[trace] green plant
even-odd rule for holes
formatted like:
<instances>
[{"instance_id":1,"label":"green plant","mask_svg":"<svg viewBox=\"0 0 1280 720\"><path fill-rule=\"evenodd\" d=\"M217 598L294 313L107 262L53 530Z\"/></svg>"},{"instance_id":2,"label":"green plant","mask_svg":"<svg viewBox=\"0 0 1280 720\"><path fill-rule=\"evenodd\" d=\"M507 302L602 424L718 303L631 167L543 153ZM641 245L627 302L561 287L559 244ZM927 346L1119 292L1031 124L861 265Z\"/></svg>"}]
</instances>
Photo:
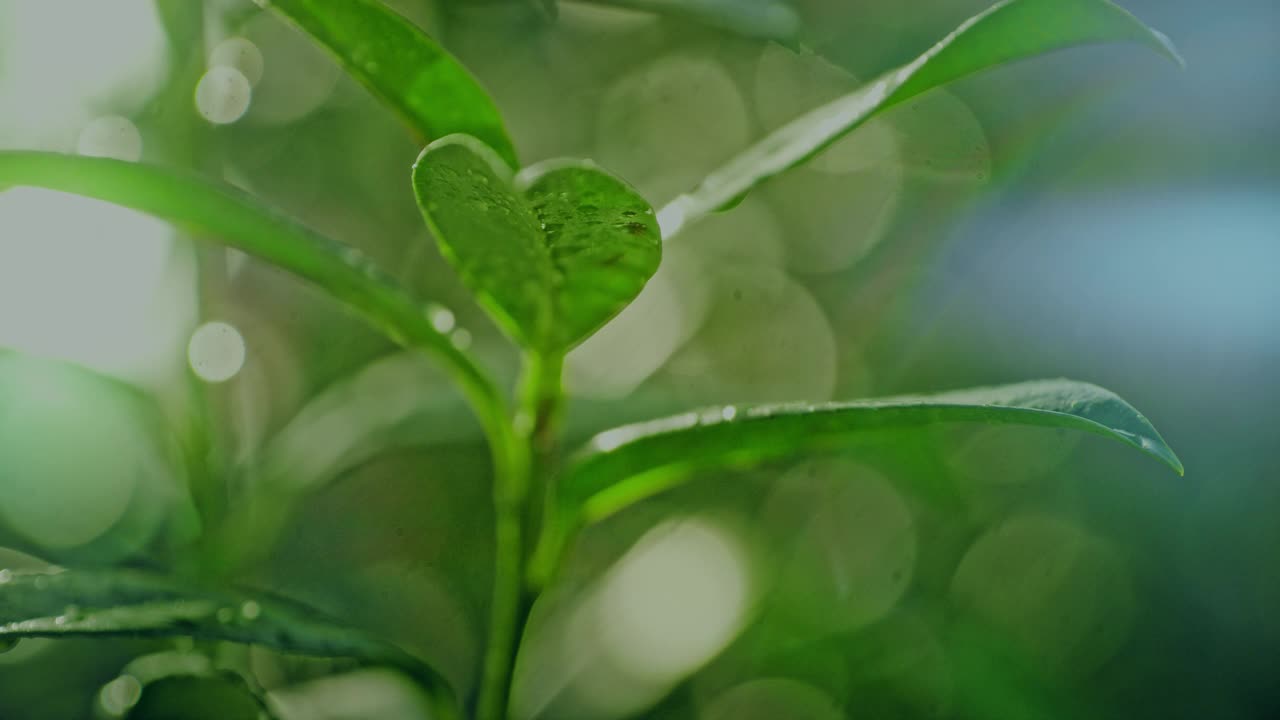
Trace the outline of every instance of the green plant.
<instances>
[{"instance_id":1,"label":"green plant","mask_svg":"<svg viewBox=\"0 0 1280 720\"><path fill-rule=\"evenodd\" d=\"M1126 443L1183 472L1179 461L1146 419L1118 396L1088 383L1054 380L941 394L825 404L721 407L604 431L577 453L561 457L562 365L567 352L610 320L637 295L659 266L664 242L711 213L729 210L756 186L803 163L880 112L947 82L999 64L1063 47L1106 41L1137 41L1177 60L1168 41L1107 0L1006 0L968 21L914 61L778 129L657 212L627 184L586 160L553 161L522 169L494 102L460 64L416 27L373 0L274 0L269 5L329 49L352 75L394 110L427 145L413 166L412 185L426 222L466 287L522 352L523 372L515 398L508 400L485 368L457 342L439 307L406 293L356 251L324 238L234 188L178 171L120 161L14 151L0 152L0 187L32 185L85 195L150 213L258 257L309 280L403 346L434 356L461 389L484 429L492 459L496 550L489 636L478 697L458 698L440 674L386 640L369 636L290 602L213 585L193 573L169 576L141 571L74 570L53 575L0 572L0 640L40 636L174 635L264 645L301 654L348 657L398 667L423 684L439 717L505 718L514 664L531 607L549 585L579 530L703 471L852 446L870 431L904 433L935 424L972 423L1038 425L1086 431ZM694 17L718 17L715 3L649 3L637 1L618 4L677 8ZM771 35L776 25L752 25L748 32ZM207 518L221 511L202 506Z\"/></svg>"}]
</instances>

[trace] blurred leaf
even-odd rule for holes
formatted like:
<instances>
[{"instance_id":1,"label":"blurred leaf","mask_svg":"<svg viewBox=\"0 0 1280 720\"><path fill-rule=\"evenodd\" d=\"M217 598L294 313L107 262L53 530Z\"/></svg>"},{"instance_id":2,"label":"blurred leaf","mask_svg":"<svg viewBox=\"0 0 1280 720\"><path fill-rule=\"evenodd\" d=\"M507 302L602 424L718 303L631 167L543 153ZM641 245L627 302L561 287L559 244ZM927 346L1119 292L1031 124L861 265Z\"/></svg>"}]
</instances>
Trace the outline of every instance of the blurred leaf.
<instances>
[{"instance_id":1,"label":"blurred leaf","mask_svg":"<svg viewBox=\"0 0 1280 720\"><path fill-rule=\"evenodd\" d=\"M754 187L787 170L800 165L877 114L923 92L984 69L1058 49L1087 44L1124 41L1144 44L1181 64L1181 59L1168 39L1108 0L1006 0L971 18L913 62L885 74L872 83L805 114L772 133L716 171L691 192L676 198L661 211L665 233L670 236L695 219L733 204Z\"/></svg>"},{"instance_id":2,"label":"blurred leaf","mask_svg":"<svg viewBox=\"0 0 1280 720\"><path fill-rule=\"evenodd\" d=\"M403 345L426 349L443 362L453 378L463 386L485 422L492 427L505 423L500 410L502 403L486 373L444 333L435 329L421 306L358 251L324 237L265 205L238 189L177 170L107 159L22 151L0 153L0 185L30 185L99 199L167 219L201 236L209 236L287 270L322 287L334 299L359 312L391 339Z\"/></svg>"},{"instance_id":3,"label":"blurred leaf","mask_svg":"<svg viewBox=\"0 0 1280 720\"><path fill-rule=\"evenodd\" d=\"M800 30L801 22L799 16L789 3L781 0L583 0L595 4L682 17L752 38L785 41L794 40Z\"/></svg>"},{"instance_id":4,"label":"blurred leaf","mask_svg":"<svg viewBox=\"0 0 1280 720\"><path fill-rule=\"evenodd\" d=\"M271 0L268 4L330 50L350 74L392 108L425 142L457 132L474 135L494 149L507 165L514 168L519 166L514 146L506 132L499 110L487 92L460 62L408 20L375 0Z\"/></svg>"},{"instance_id":5,"label":"blurred leaf","mask_svg":"<svg viewBox=\"0 0 1280 720\"><path fill-rule=\"evenodd\" d=\"M715 408L618 428L597 435L565 473L560 484L562 502L590 523L676 484L698 470L760 462L805 452L828 451L852 444L871 431L899 432L944 423L1021 424L1068 428L1098 434L1138 448L1182 474L1182 464L1145 417L1115 394L1090 384L1066 380L1042 380L1004 386L970 389L929 396L909 396L817 405L789 404L739 408Z\"/></svg>"},{"instance_id":6,"label":"blurred leaf","mask_svg":"<svg viewBox=\"0 0 1280 720\"><path fill-rule=\"evenodd\" d=\"M266 442L254 463L255 487L271 490L291 489L297 491L320 487L355 467L390 449L474 441L478 428L456 421L461 410L459 397L443 388L443 377L418 353L398 352L377 359L349 375L340 378L313 396L289 421Z\"/></svg>"},{"instance_id":7,"label":"blurred leaf","mask_svg":"<svg viewBox=\"0 0 1280 720\"><path fill-rule=\"evenodd\" d=\"M130 720L262 720L276 717L258 696L252 692L243 679L234 673L225 672L211 675L176 675L160 679L146 685L138 702L126 716Z\"/></svg>"},{"instance_id":8,"label":"blurred leaf","mask_svg":"<svg viewBox=\"0 0 1280 720\"><path fill-rule=\"evenodd\" d=\"M185 582L143 572L126 570L86 571L52 573L0 572L0 639L38 637L183 636L258 645L301 655L356 658L366 662L392 666L414 677L430 692L438 711L450 713L454 700L450 687L433 669L391 644L341 624L304 607L279 599L228 591L189 588Z\"/></svg>"},{"instance_id":9,"label":"blurred leaf","mask_svg":"<svg viewBox=\"0 0 1280 720\"><path fill-rule=\"evenodd\" d=\"M492 151L473 138L457 134L428 145L414 167L414 186L420 207L444 253L479 300L509 334L526 347L553 353L561 352L583 340L625 307L640 291L657 268L661 257L660 235L650 206L629 186L586 161L554 161L533 166L514 179Z\"/></svg>"},{"instance_id":10,"label":"blurred leaf","mask_svg":"<svg viewBox=\"0 0 1280 720\"><path fill-rule=\"evenodd\" d=\"M558 0L528 0L529 4L533 6L534 10L539 13L542 17L552 20L558 18L559 12Z\"/></svg>"}]
</instances>

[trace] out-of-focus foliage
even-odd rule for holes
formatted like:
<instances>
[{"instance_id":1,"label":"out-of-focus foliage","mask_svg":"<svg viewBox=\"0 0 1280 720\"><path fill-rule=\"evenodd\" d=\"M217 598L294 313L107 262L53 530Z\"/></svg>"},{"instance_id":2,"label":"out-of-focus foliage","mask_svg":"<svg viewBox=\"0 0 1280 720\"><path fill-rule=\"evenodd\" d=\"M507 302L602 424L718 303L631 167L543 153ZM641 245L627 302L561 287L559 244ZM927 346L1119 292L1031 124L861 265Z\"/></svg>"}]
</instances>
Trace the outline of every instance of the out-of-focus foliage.
<instances>
[{"instance_id":1,"label":"out-of-focus foliage","mask_svg":"<svg viewBox=\"0 0 1280 720\"><path fill-rule=\"evenodd\" d=\"M709 404L850 398L1065 374L1113 386L1156 419L1189 468L1182 482L1106 444L1049 429L970 425L868 439L864 447L744 470L720 471L631 507L587 531L568 560L561 587L537 607L516 689L520 717L831 718L1265 718L1276 712L1273 658L1280 643L1274 432L1276 159L1272 140L1280 99L1260 68L1276 65L1274 3L1238 0L1214 7L1132 0L1126 7L1178 38L1191 68L1181 77L1129 50L1068 54L926 94L863 127L818 158L664 246L664 265L618 320L568 355L571 443L606 427ZM204 530L190 499L226 477L224 503L252 509L205 550L208 570L315 605L428 661L464 693L475 688L490 589L489 462L478 427L440 371L401 354L308 287L238 253L207 249L139 215L50 192L14 188L0 196L0 345L90 369L5 356L0 497L0 546L0 566L48 571L51 564L169 566ZM437 252L408 187L416 140L325 53L275 15L242 0L0 1L0 147L97 155L186 168L234 184L360 250L414 294L439 300L427 323L513 383L516 357ZM667 15L565 0L554 19L524 0L394 0L386 3L437 38L492 92L524 161L590 156L661 205L773 129L909 59L987 3L794 1L805 52L720 30L696 2ZM225 669L251 678L279 718L426 718L426 697L400 674L251 648L129 639L100 643L32 639L0 655L0 718L113 717L159 705L173 688L231 713L253 695L220 679ZM138 658L196 650L214 666L153 686ZM168 422L157 428L151 407L115 379L147 389Z\"/></svg>"}]
</instances>

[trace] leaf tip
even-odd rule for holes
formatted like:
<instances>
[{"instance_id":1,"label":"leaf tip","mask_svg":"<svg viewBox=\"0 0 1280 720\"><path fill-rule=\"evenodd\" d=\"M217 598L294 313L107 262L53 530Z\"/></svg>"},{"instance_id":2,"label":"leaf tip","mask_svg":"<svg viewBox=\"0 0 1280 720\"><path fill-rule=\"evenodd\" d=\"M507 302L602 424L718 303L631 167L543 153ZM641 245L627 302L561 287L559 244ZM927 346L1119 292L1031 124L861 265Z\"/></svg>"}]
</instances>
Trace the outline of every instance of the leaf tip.
<instances>
[{"instance_id":1,"label":"leaf tip","mask_svg":"<svg viewBox=\"0 0 1280 720\"><path fill-rule=\"evenodd\" d=\"M1154 29L1150 29L1153 47L1160 53L1168 59L1176 64L1180 69L1185 70L1188 64L1185 58L1170 38L1162 32Z\"/></svg>"},{"instance_id":2,"label":"leaf tip","mask_svg":"<svg viewBox=\"0 0 1280 720\"><path fill-rule=\"evenodd\" d=\"M1157 459L1174 471L1180 477L1185 477L1185 468L1181 461L1176 454L1155 429L1148 424L1149 434L1139 434L1129 441L1143 452Z\"/></svg>"},{"instance_id":3,"label":"leaf tip","mask_svg":"<svg viewBox=\"0 0 1280 720\"><path fill-rule=\"evenodd\" d=\"M1185 467L1173 450L1166 445L1161 444L1153 451L1159 459L1167 465L1180 477L1185 477Z\"/></svg>"}]
</instances>

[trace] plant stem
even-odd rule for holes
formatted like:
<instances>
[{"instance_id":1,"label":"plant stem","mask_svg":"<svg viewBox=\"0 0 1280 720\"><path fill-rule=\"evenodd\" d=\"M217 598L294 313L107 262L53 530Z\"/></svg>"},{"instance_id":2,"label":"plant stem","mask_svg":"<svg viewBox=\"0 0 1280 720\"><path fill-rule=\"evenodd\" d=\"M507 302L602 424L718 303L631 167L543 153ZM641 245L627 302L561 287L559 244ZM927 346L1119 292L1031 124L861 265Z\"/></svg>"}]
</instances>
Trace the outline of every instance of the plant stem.
<instances>
[{"instance_id":1,"label":"plant stem","mask_svg":"<svg viewBox=\"0 0 1280 720\"><path fill-rule=\"evenodd\" d=\"M495 565L489 641L486 649L477 715L480 720L504 720L508 717L512 679L518 651L534 598L525 585L526 555L525 538L535 537L542 500L550 490L548 480L554 468L557 454L563 356L530 353L526 356L519 400L513 419L509 445L501 456L495 447L495 530Z\"/></svg>"}]
</instances>

